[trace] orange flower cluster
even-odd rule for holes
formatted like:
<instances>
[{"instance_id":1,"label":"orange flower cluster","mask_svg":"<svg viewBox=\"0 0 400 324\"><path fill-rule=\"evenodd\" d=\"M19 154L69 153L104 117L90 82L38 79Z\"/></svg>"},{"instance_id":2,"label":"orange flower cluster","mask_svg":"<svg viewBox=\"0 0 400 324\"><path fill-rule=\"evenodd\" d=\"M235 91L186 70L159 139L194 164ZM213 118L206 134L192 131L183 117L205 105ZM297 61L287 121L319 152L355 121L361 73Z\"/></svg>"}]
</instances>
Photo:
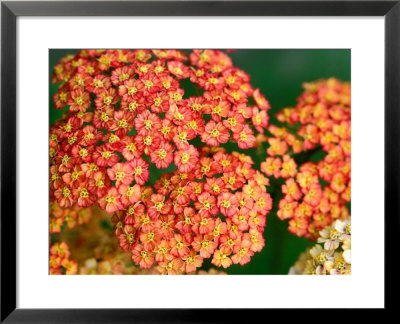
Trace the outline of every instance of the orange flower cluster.
<instances>
[{"instance_id":1,"label":"orange flower cluster","mask_svg":"<svg viewBox=\"0 0 400 324\"><path fill-rule=\"evenodd\" d=\"M56 243L50 247L50 257L49 261L50 269L50 275L72 274L76 274L78 268L77 263L73 260L69 259L70 255L69 246L64 242Z\"/></svg>"},{"instance_id":2,"label":"orange flower cluster","mask_svg":"<svg viewBox=\"0 0 400 324\"><path fill-rule=\"evenodd\" d=\"M135 262L145 269L155 262L169 264L168 257L181 266L164 272L194 272L204 257L210 257L219 244L219 238L209 237L213 231L221 230L226 244L216 252L214 263L228 267L232 262L246 264L253 253L263 246L262 230L269 207L260 213L258 208L250 213L253 204L271 204L270 198L256 181L265 181L262 175L251 169L251 159L237 157L218 150L215 156L206 156L202 149L193 145L195 138L209 147L217 148L231 139L242 149L254 147L256 143L255 131L263 133L268 124L269 102L249 83L250 78L246 73L232 65L232 61L224 52L216 50L194 50L189 54L176 50L82 50L74 56L67 56L55 67L52 81L61 85L53 98L56 109L68 109L61 120L50 127L50 199L54 204L51 219L51 232L57 233L65 220L71 228L77 220L77 210L97 204L111 214L123 215L124 233L119 233L121 246L133 252ZM152 189L146 186L150 176L150 163L159 169L178 170L171 175L174 179L186 175L187 179L172 182L171 192L155 187L157 193L152 195ZM184 248L153 259L153 249L163 239L163 248L168 249L171 240L180 240ZM165 216L173 226L167 230L156 229L149 225L140 223L133 215L163 224ZM186 98L182 83L185 79L198 94ZM210 209L195 215L194 202L201 204L211 203ZM257 193L239 195L230 192L243 187ZM250 227L252 231L249 235L256 244L241 234ZM192 247L191 233L197 235L196 248ZM193 186L205 191L198 199ZM176 220L183 217L193 223L193 229L181 220ZM206 176L208 182L203 185L195 184L195 180L205 181ZM198 170L211 166L215 168L203 173ZM243 198L251 207L238 205ZM211 242L207 249L202 248L203 241ZM221 196L213 189L218 187L221 191ZM221 207L219 199L228 207ZM253 226L251 222L261 222ZM244 168L241 172L235 168ZM148 258L142 258L147 252ZM232 261L229 256L234 253Z\"/></svg>"},{"instance_id":3,"label":"orange flower cluster","mask_svg":"<svg viewBox=\"0 0 400 324\"><path fill-rule=\"evenodd\" d=\"M270 156L261 166L261 170L267 174L286 179L285 184L281 187L284 197L279 204L278 218L289 219L289 231L299 236L304 236L313 240L318 237L318 232L337 219L345 219L349 217L347 205L351 198L351 119L350 84L341 82L333 78L310 83L304 84L305 91L298 99L297 107L283 109L277 116L279 121L295 126L299 126L295 135L289 132L290 127L282 127L270 126L269 130L275 137L267 139L270 145L267 151ZM317 163L307 162L297 168L296 162L287 154L290 147L293 153L321 148L325 154L324 158Z\"/></svg>"},{"instance_id":4,"label":"orange flower cluster","mask_svg":"<svg viewBox=\"0 0 400 324\"><path fill-rule=\"evenodd\" d=\"M70 208L61 208L58 204L54 202L50 202L49 214L50 225L49 223L50 234L60 233L62 226L66 223L69 229L73 229L77 225L87 224L90 220L92 216L92 210L89 208L81 208L76 205Z\"/></svg>"},{"instance_id":5,"label":"orange flower cluster","mask_svg":"<svg viewBox=\"0 0 400 324\"><path fill-rule=\"evenodd\" d=\"M190 65L183 64L187 59L183 52L171 50L163 51L147 51L111 50L107 51L85 50L72 57L66 57L55 68L53 82L63 82L54 98L55 106L60 109L70 107L63 119L50 128L50 199L57 202L61 208L68 208L76 204L80 207L88 207L97 202L110 213L123 209L129 204L117 198L132 189L131 184L144 185L149 178L149 163L154 163L156 167L164 169L174 165L182 172L190 172L198 161L198 150L189 142L199 135L202 142L215 147L227 142L231 135L241 149L255 146L254 128L261 132L267 125L269 104L259 91L252 88L249 76L233 66L229 57L221 51L207 50L203 51L195 50L190 54ZM203 94L183 99L184 93L179 82L187 77ZM249 95L255 105L249 107Z\"/></svg>"},{"instance_id":6,"label":"orange flower cluster","mask_svg":"<svg viewBox=\"0 0 400 324\"><path fill-rule=\"evenodd\" d=\"M250 157L237 153L228 154L222 148L212 149L205 147L200 150L199 160L190 173L183 173L178 170L162 175L153 188L142 187L137 200L123 212L115 213L112 219L115 232L124 251L131 251L133 262L143 268L157 267L158 271L164 274L194 273L203 263L203 259L212 258L212 264L226 268L233 263L243 265L249 262L252 255L262 249L264 245L263 233L266 222L266 216L272 207L272 200L266 191L267 179L259 172L252 168L253 162Z\"/></svg>"}]
</instances>

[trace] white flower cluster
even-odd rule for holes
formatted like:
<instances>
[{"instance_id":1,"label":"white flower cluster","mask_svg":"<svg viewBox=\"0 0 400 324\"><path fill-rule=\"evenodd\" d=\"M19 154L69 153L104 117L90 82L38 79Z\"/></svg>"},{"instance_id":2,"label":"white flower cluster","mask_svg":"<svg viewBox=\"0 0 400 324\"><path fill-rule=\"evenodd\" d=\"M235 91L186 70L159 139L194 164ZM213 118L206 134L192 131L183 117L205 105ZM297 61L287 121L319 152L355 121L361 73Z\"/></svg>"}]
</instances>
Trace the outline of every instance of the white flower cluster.
<instances>
[{"instance_id":1,"label":"white flower cluster","mask_svg":"<svg viewBox=\"0 0 400 324\"><path fill-rule=\"evenodd\" d=\"M291 275L307 274L324 275L346 275L351 274L351 218L343 221L337 220L329 226L320 231L320 236L317 241L319 243L303 252L296 263L290 268L289 273Z\"/></svg>"}]
</instances>

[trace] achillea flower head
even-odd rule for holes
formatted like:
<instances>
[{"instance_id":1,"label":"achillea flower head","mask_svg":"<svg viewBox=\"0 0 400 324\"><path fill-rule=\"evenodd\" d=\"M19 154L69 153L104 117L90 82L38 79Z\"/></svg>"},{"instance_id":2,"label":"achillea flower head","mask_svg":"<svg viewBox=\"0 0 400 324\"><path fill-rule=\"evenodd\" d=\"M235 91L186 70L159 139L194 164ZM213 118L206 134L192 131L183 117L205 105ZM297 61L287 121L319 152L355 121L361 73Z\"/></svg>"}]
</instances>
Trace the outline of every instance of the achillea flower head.
<instances>
[{"instance_id":1,"label":"achillea flower head","mask_svg":"<svg viewBox=\"0 0 400 324\"><path fill-rule=\"evenodd\" d=\"M149 178L149 163L155 164L156 168L166 169L175 165L182 172L189 173L197 162L198 149L189 143L197 137L206 145L217 147L231 139L237 142L239 148L250 148L255 146L255 133L262 132L268 123L267 112L270 107L268 102L258 89L254 90L250 83L250 77L243 71L234 67L228 55L218 50L195 50L189 54L175 50L81 50L74 56L67 56L55 67L52 79L53 83L60 84L58 93L53 97L57 109L68 109L60 121L51 126L50 139L51 200L63 208L68 208L78 203L82 207L88 207L99 201L111 212L121 208L114 201L118 196L116 191L111 191L111 186L138 184L145 185ZM199 95L186 98L180 82L186 78L201 91ZM251 99L256 105L247 106Z\"/></svg>"},{"instance_id":2,"label":"achillea flower head","mask_svg":"<svg viewBox=\"0 0 400 324\"><path fill-rule=\"evenodd\" d=\"M350 84L332 78L327 80L321 80L303 85L305 91L298 99L296 107L283 109L277 115L278 120L286 124L282 127L270 125L267 130L273 135L268 139L269 147L267 151L270 156L261 165L261 169L266 175L285 179L285 183L282 187L283 197L279 204L278 218L289 220L289 231L298 236L303 236L313 240L317 239L319 231L337 219L347 219L349 215L348 204L351 198L351 117ZM306 150L322 149L324 158L317 163L308 161L300 165L295 162L296 154Z\"/></svg>"},{"instance_id":3,"label":"achillea flower head","mask_svg":"<svg viewBox=\"0 0 400 324\"><path fill-rule=\"evenodd\" d=\"M326 275L347 275L351 274L351 218L344 221L337 220L319 232L318 243L324 243L323 245L317 244L300 255L299 260L289 269L289 274L303 274Z\"/></svg>"},{"instance_id":4,"label":"achillea flower head","mask_svg":"<svg viewBox=\"0 0 400 324\"><path fill-rule=\"evenodd\" d=\"M114 230L122 250L131 252L134 263L145 269L158 269L162 274L194 273L202 264L204 258L212 258L212 263L226 267L233 263L246 264L255 252L260 251L264 243L263 232L267 215L272 206L272 201L265 188L269 181L252 167L252 159L235 153L229 154L219 147L230 140L237 142L239 149L255 148L257 132L261 134L268 125L269 103L258 89L254 89L247 74L234 66L226 53L215 50L194 50L189 54L176 50L81 50L74 56L67 56L55 67L52 79L53 83L60 84L58 93L53 97L56 109L67 109L61 119L50 128L50 200L57 208L68 210L96 205L113 215ZM163 175L153 187L148 186L150 170L154 166L160 169L178 170ZM198 95L187 97L181 83L183 79L191 82L198 91ZM58 232L64 222L63 216L51 217L51 232ZM191 141L198 138L205 147L194 146Z\"/></svg>"}]
</instances>

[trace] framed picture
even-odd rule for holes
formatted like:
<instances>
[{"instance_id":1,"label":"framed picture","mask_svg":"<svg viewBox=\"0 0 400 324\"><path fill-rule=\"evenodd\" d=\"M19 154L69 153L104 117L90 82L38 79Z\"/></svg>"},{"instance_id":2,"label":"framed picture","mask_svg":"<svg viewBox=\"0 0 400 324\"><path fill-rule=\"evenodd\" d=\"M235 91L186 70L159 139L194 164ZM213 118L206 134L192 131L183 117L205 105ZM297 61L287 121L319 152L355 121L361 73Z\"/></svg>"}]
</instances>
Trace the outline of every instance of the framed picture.
<instances>
[{"instance_id":1,"label":"framed picture","mask_svg":"<svg viewBox=\"0 0 400 324\"><path fill-rule=\"evenodd\" d=\"M392 304L385 283L395 278L385 265L385 253L396 253L390 240L399 235L398 216L399 114L399 1L147 1L101 2L65 1L34 2L2 1L1 96L1 322L112 322L147 321L166 322L233 321L238 312L261 311L271 308L389 308Z\"/></svg>"}]
</instances>

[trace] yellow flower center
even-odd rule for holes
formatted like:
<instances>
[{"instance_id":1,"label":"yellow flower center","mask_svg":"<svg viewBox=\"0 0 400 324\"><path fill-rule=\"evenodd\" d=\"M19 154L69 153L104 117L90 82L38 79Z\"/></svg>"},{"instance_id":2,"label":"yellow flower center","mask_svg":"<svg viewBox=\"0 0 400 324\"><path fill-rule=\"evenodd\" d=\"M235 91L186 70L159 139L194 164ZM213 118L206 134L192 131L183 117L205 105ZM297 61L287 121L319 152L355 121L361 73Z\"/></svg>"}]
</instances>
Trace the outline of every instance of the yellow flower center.
<instances>
[{"instance_id":1,"label":"yellow flower center","mask_svg":"<svg viewBox=\"0 0 400 324\"><path fill-rule=\"evenodd\" d=\"M75 80L77 85L80 86L84 86L84 82L83 78L78 75L76 77L75 75Z\"/></svg>"},{"instance_id":2,"label":"yellow flower center","mask_svg":"<svg viewBox=\"0 0 400 324\"><path fill-rule=\"evenodd\" d=\"M103 99L104 104L106 105L110 105L112 101L113 98L110 96L105 96Z\"/></svg>"},{"instance_id":3,"label":"yellow flower center","mask_svg":"<svg viewBox=\"0 0 400 324\"><path fill-rule=\"evenodd\" d=\"M84 138L86 140L90 140L94 138L94 134L93 133L89 133L85 135Z\"/></svg>"},{"instance_id":4,"label":"yellow flower center","mask_svg":"<svg viewBox=\"0 0 400 324\"><path fill-rule=\"evenodd\" d=\"M188 126L193 129L196 130L198 128L197 124L195 120L193 120L189 122L188 121L187 126Z\"/></svg>"},{"instance_id":5,"label":"yellow flower center","mask_svg":"<svg viewBox=\"0 0 400 324\"><path fill-rule=\"evenodd\" d=\"M135 143L131 143L127 145L126 148L129 152L133 152L136 151L136 147Z\"/></svg>"},{"instance_id":6,"label":"yellow flower center","mask_svg":"<svg viewBox=\"0 0 400 324\"><path fill-rule=\"evenodd\" d=\"M139 104L135 101L131 102L130 102L128 107L128 111L131 112L135 111L137 109L138 105Z\"/></svg>"},{"instance_id":7,"label":"yellow flower center","mask_svg":"<svg viewBox=\"0 0 400 324\"><path fill-rule=\"evenodd\" d=\"M230 85L231 84L235 83L235 77L234 76L230 76L226 79L226 83Z\"/></svg>"},{"instance_id":8,"label":"yellow flower center","mask_svg":"<svg viewBox=\"0 0 400 324\"><path fill-rule=\"evenodd\" d=\"M98 88L103 87L103 82L101 80L95 79L93 83L94 87Z\"/></svg>"},{"instance_id":9,"label":"yellow flower center","mask_svg":"<svg viewBox=\"0 0 400 324\"><path fill-rule=\"evenodd\" d=\"M109 159L111 157L112 153L109 151L105 151L101 153L101 156L105 159Z\"/></svg>"},{"instance_id":10,"label":"yellow flower center","mask_svg":"<svg viewBox=\"0 0 400 324\"><path fill-rule=\"evenodd\" d=\"M116 172L116 180L119 181L123 180L125 176L125 173L123 171L120 171Z\"/></svg>"},{"instance_id":11,"label":"yellow flower center","mask_svg":"<svg viewBox=\"0 0 400 324\"><path fill-rule=\"evenodd\" d=\"M264 207L266 204L264 198L261 197L257 202L257 205L260 207Z\"/></svg>"},{"instance_id":12,"label":"yellow flower center","mask_svg":"<svg viewBox=\"0 0 400 324\"><path fill-rule=\"evenodd\" d=\"M209 245L209 241L207 240L203 240L201 244L202 248L207 248Z\"/></svg>"},{"instance_id":13,"label":"yellow flower center","mask_svg":"<svg viewBox=\"0 0 400 324\"><path fill-rule=\"evenodd\" d=\"M345 267L346 263L344 259L340 256L336 258L335 259L334 265L337 270L343 270Z\"/></svg>"},{"instance_id":14,"label":"yellow flower center","mask_svg":"<svg viewBox=\"0 0 400 324\"><path fill-rule=\"evenodd\" d=\"M187 153L183 153L181 158L181 162L185 164L186 163L189 161L190 157L191 156Z\"/></svg>"},{"instance_id":15,"label":"yellow flower center","mask_svg":"<svg viewBox=\"0 0 400 324\"><path fill-rule=\"evenodd\" d=\"M65 165L68 163L69 159L70 159L68 155L64 155L64 157L62 159L62 164Z\"/></svg>"},{"instance_id":16,"label":"yellow flower center","mask_svg":"<svg viewBox=\"0 0 400 324\"><path fill-rule=\"evenodd\" d=\"M163 160L167 156L167 152L163 149L160 149L158 152L158 157Z\"/></svg>"},{"instance_id":17,"label":"yellow flower center","mask_svg":"<svg viewBox=\"0 0 400 324\"><path fill-rule=\"evenodd\" d=\"M128 79L129 78L129 74L125 74L123 73L119 75L119 81L124 81Z\"/></svg>"},{"instance_id":18,"label":"yellow flower center","mask_svg":"<svg viewBox=\"0 0 400 324\"><path fill-rule=\"evenodd\" d=\"M335 229L331 229L329 235L330 235L330 239L334 240L339 238L341 235L342 234Z\"/></svg>"},{"instance_id":19,"label":"yellow flower center","mask_svg":"<svg viewBox=\"0 0 400 324\"><path fill-rule=\"evenodd\" d=\"M212 111L214 114L218 114L218 115L220 114L222 110L220 106L218 104L216 107L215 105L212 109Z\"/></svg>"},{"instance_id":20,"label":"yellow flower center","mask_svg":"<svg viewBox=\"0 0 400 324\"><path fill-rule=\"evenodd\" d=\"M135 176L137 176L141 175L143 171L141 166L137 166L134 171Z\"/></svg>"},{"instance_id":21,"label":"yellow flower center","mask_svg":"<svg viewBox=\"0 0 400 324\"><path fill-rule=\"evenodd\" d=\"M171 128L167 126L163 126L161 130L159 131L164 135L170 134L169 133L171 129Z\"/></svg>"},{"instance_id":22,"label":"yellow flower center","mask_svg":"<svg viewBox=\"0 0 400 324\"><path fill-rule=\"evenodd\" d=\"M318 265L322 265L327 259L325 253L321 253L314 258L316 264Z\"/></svg>"},{"instance_id":23,"label":"yellow flower center","mask_svg":"<svg viewBox=\"0 0 400 324\"><path fill-rule=\"evenodd\" d=\"M185 262L188 264L193 264L194 262L194 258L191 256L187 257L187 258Z\"/></svg>"},{"instance_id":24,"label":"yellow flower center","mask_svg":"<svg viewBox=\"0 0 400 324\"><path fill-rule=\"evenodd\" d=\"M142 218L142 223L146 225L150 223L150 218L146 215L145 214Z\"/></svg>"},{"instance_id":25,"label":"yellow flower center","mask_svg":"<svg viewBox=\"0 0 400 324\"><path fill-rule=\"evenodd\" d=\"M82 188L79 193L80 197L83 198L88 198L89 196L88 190L86 188Z\"/></svg>"},{"instance_id":26,"label":"yellow flower center","mask_svg":"<svg viewBox=\"0 0 400 324\"><path fill-rule=\"evenodd\" d=\"M143 65L139 67L139 71L142 73L147 73L148 72L148 68L147 65Z\"/></svg>"},{"instance_id":27,"label":"yellow flower center","mask_svg":"<svg viewBox=\"0 0 400 324\"><path fill-rule=\"evenodd\" d=\"M164 67L160 66L156 66L154 70L155 73L158 74L162 73L164 71Z\"/></svg>"},{"instance_id":28,"label":"yellow flower center","mask_svg":"<svg viewBox=\"0 0 400 324\"><path fill-rule=\"evenodd\" d=\"M64 187L62 191L63 196L66 198L71 194L69 193L71 193L69 188L65 187Z\"/></svg>"},{"instance_id":29,"label":"yellow flower center","mask_svg":"<svg viewBox=\"0 0 400 324\"><path fill-rule=\"evenodd\" d=\"M165 89L169 89L171 85L170 82L171 81L163 81L162 84Z\"/></svg>"},{"instance_id":30,"label":"yellow flower center","mask_svg":"<svg viewBox=\"0 0 400 324\"><path fill-rule=\"evenodd\" d=\"M63 92L62 91L59 95L59 97L60 101L65 102L67 99L67 93Z\"/></svg>"},{"instance_id":31,"label":"yellow flower center","mask_svg":"<svg viewBox=\"0 0 400 324\"><path fill-rule=\"evenodd\" d=\"M182 99L182 95L178 93L174 93L173 95L173 99L177 102L181 100Z\"/></svg>"},{"instance_id":32,"label":"yellow flower center","mask_svg":"<svg viewBox=\"0 0 400 324\"><path fill-rule=\"evenodd\" d=\"M179 112L177 112L174 114L174 118L178 120L183 120L184 119L184 115Z\"/></svg>"},{"instance_id":33,"label":"yellow flower center","mask_svg":"<svg viewBox=\"0 0 400 324\"><path fill-rule=\"evenodd\" d=\"M95 185L99 188L100 188L104 187L104 181L101 179L100 179L96 181Z\"/></svg>"},{"instance_id":34,"label":"yellow flower center","mask_svg":"<svg viewBox=\"0 0 400 324\"><path fill-rule=\"evenodd\" d=\"M109 116L104 112L102 112L100 116L100 120L104 122L108 122L109 118Z\"/></svg>"},{"instance_id":35,"label":"yellow flower center","mask_svg":"<svg viewBox=\"0 0 400 324\"><path fill-rule=\"evenodd\" d=\"M110 195L107 195L105 199L105 201L109 204L111 204L115 202L115 197Z\"/></svg>"},{"instance_id":36,"label":"yellow flower center","mask_svg":"<svg viewBox=\"0 0 400 324\"><path fill-rule=\"evenodd\" d=\"M153 101L155 106L158 107L160 106L162 101L160 97L156 97Z\"/></svg>"},{"instance_id":37,"label":"yellow flower center","mask_svg":"<svg viewBox=\"0 0 400 324\"><path fill-rule=\"evenodd\" d=\"M153 122L150 120L145 120L144 122L144 126L146 130L150 130L152 127Z\"/></svg>"},{"instance_id":38,"label":"yellow flower center","mask_svg":"<svg viewBox=\"0 0 400 324\"><path fill-rule=\"evenodd\" d=\"M211 205L209 201L204 201L203 204L203 209L208 210L211 208Z\"/></svg>"},{"instance_id":39,"label":"yellow flower center","mask_svg":"<svg viewBox=\"0 0 400 324\"><path fill-rule=\"evenodd\" d=\"M110 143L114 143L118 141L119 141L119 137L114 134L111 134L109 140Z\"/></svg>"},{"instance_id":40,"label":"yellow flower center","mask_svg":"<svg viewBox=\"0 0 400 324\"><path fill-rule=\"evenodd\" d=\"M89 165L89 169L92 171L97 171L98 170L98 166L96 164L92 163Z\"/></svg>"},{"instance_id":41,"label":"yellow flower center","mask_svg":"<svg viewBox=\"0 0 400 324\"><path fill-rule=\"evenodd\" d=\"M245 248L241 248L239 252L239 255L242 257L246 255L247 251L247 249Z\"/></svg>"},{"instance_id":42,"label":"yellow flower center","mask_svg":"<svg viewBox=\"0 0 400 324\"><path fill-rule=\"evenodd\" d=\"M128 127L128 123L127 120L123 119L119 121L118 125L120 128L124 128Z\"/></svg>"},{"instance_id":43,"label":"yellow flower center","mask_svg":"<svg viewBox=\"0 0 400 324\"><path fill-rule=\"evenodd\" d=\"M65 127L63 127L66 132L70 132L72 129L72 125L68 123L63 126Z\"/></svg>"},{"instance_id":44,"label":"yellow flower center","mask_svg":"<svg viewBox=\"0 0 400 324\"><path fill-rule=\"evenodd\" d=\"M149 232L146 236L146 239L151 242L152 241L154 240L154 233L153 232Z\"/></svg>"},{"instance_id":45,"label":"yellow flower center","mask_svg":"<svg viewBox=\"0 0 400 324\"><path fill-rule=\"evenodd\" d=\"M78 179L79 177L79 172L77 171L73 171L75 172L72 172L71 177L73 181L74 179L74 181Z\"/></svg>"},{"instance_id":46,"label":"yellow flower center","mask_svg":"<svg viewBox=\"0 0 400 324\"><path fill-rule=\"evenodd\" d=\"M175 67L173 70L175 74L181 74L182 72L182 71L179 67Z\"/></svg>"},{"instance_id":47,"label":"yellow flower center","mask_svg":"<svg viewBox=\"0 0 400 324\"><path fill-rule=\"evenodd\" d=\"M77 138L76 136L73 136L68 138L68 143L71 145L76 142Z\"/></svg>"},{"instance_id":48,"label":"yellow flower center","mask_svg":"<svg viewBox=\"0 0 400 324\"><path fill-rule=\"evenodd\" d=\"M217 79L212 77L213 78L209 78L208 80L208 84L209 83L214 85L218 83L218 80Z\"/></svg>"},{"instance_id":49,"label":"yellow flower center","mask_svg":"<svg viewBox=\"0 0 400 324\"><path fill-rule=\"evenodd\" d=\"M152 86L153 88L153 82L150 80L146 80L144 83L146 89L149 90Z\"/></svg>"},{"instance_id":50,"label":"yellow flower center","mask_svg":"<svg viewBox=\"0 0 400 324\"><path fill-rule=\"evenodd\" d=\"M85 101L84 100L81 96L79 96L75 98L75 104L76 104L80 106L81 106L83 105Z\"/></svg>"},{"instance_id":51,"label":"yellow flower center","mask_svg":"<svg viewBox=\"0 0 400 324\"><path fill-rule=\"evenodd\" d=\"M196 111L200 111L202 109L202 105L195 103L194 104L193 103L191 107L192 109L192 110Z\"/></svg>"},{"instance_id":52,"label":"yellow flower center","mask_svg":"<svg viewBox=\"0 0 400 324\"><path fill-rule=\"evenodd\" d=\"M213 129L211 132L211 136L216 137L217 137L221 134L220 133L217 129Z\"/></svg>"},{"instance_id":53,"label":"yellow flower center","mask_svg":"<svg viewBox=\"0 0 400 324\"><path fill-rule=\"evenodd\" d=\"M89 154L88 153L87 149L83 148L81 149L80 149L79 154L81 157L85 157Z\"/></svg>"},{"instance_id":54,"label":"yellow flower center","mask_svg":"<svg viewBox=\"0 0 400 324\"><path fill-rule=\"evenodd\" d=\"M163 202L158 202L156 203L155 204L156 210L159 212L161 212L162 208L163 208L164 204Z\"/></svg>"},{"instance_id":55,"label":"yellow flower center","mask_svg":"<svg viewBox=\"0 0 400 324\"><path fill-rule=\"evenodd\" d=\"M231 204L229 201L225 200L224 199L221 203L221 204L224 208L228 208L232 205Z\"/></svg>"}]
</instances>

